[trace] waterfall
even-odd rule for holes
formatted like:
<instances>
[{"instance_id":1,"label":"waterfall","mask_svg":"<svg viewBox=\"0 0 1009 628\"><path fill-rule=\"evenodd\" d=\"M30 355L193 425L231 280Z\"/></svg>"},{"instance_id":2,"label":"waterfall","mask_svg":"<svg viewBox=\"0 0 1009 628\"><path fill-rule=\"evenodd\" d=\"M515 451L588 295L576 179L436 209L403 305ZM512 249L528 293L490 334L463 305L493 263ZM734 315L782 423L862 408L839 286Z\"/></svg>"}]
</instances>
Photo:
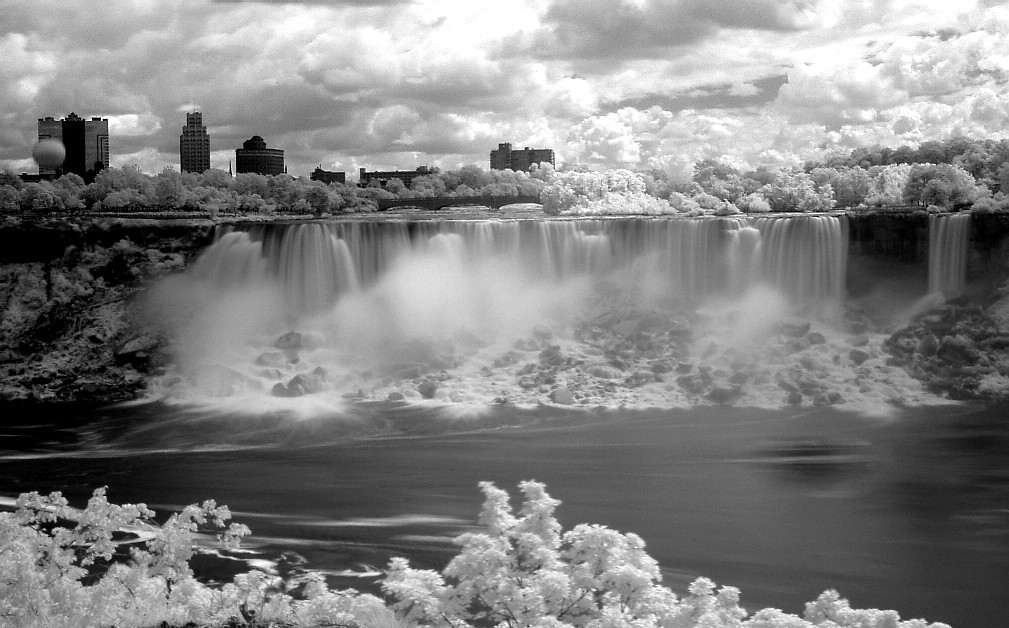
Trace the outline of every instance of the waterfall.
<instances>
[{"instance_id":1,"label":"waterfall","mask_svg":"<svg viewBox=\"0 0 1009 628\"><path fill-rule=\"evenodd\" d=\"M963 292L966 281L967 253L970 230L970 213L959 213L957 214L939 215L933 214L929 216L928 290L930 294L941 295L945 298L955 297Z\"/></svg>"},{"instance_id":2,"label":"waterfall","mask_svg":"<svg viewBox=\"0 0 1009 628\"><path fill-rule=\"evenodd\" d=\"M835 304L843 298L847 253L847 232L843 217L800 216L792 217L673 219L648 218L524 221L363 222L351 221L289 225L257 225L246 231L228 230L203 254L193 270L224 284L275 280L282 286L288 309L293 316L324 311L345 295L371 288L404 262L415 266L433 259L430 281L436 281L439 263L445 272L493 265L512 276L488 277L487 289L506 281L524 287L546 286L574 279L611 280L620 286L637 288L655 298L692 304L712 297L738 297L757 284L777 289L796 306Z\"/></svg>"},{"instance_id":3,"label":"waterfall","mask_svg":"<svg viewBox=\"0 0 1009 628\"><path fill-rule=\"evenodd\" d=\"M398 387L415 396L418 377L455 377L456 397L482 402L516 394L516 385L527 397L552 384L549 372L523 379L538 364L565 372L568 386L581 386L592 399L613 386L591 384L597 378L632 378L628 387L663 383L671 363L689 359L692 334L703 339L704 359L730 366L755 343L771 335L783 316L831 312L844 295L848 227L845 218L823 216L737 217L648 217L595 219L394 221L351 220L225 227L186 273L162 284L160 295L177 333L177 370L158 380L170 396L181 399L243 396L267 409L289 397L327 390L338 394L389 395ZM677 385L660 394L682 395ZM617 355L638 360L633 366ZM560 346L570 354L554 356Z\"/></svg>"},{"instance_id":4,"label":"waterfall","mask_svg":"<svg viewBox=\"0 0 1009 628\"><path fill-rule=\"evenodd\" d=\"M783 291L795 303L805 305L826 303L831 304L839 303L844 295L848 242L845 222L838 217L820 216L760 218L756 220L756 227L761 233L760 273L763 280Z\"/></svg>"}]
</instances>

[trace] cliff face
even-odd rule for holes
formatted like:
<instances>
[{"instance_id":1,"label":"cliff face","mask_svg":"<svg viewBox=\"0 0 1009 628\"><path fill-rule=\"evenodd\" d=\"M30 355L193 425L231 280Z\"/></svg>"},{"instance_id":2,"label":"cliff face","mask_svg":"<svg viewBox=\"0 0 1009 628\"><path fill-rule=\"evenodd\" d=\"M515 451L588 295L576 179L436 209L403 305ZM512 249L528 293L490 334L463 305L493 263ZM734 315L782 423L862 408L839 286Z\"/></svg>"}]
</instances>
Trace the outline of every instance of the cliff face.
<instances>
[{"instance_id":1,"label":"cliff face","mask_svg":"<svg viewBox=\"0 0 1009 628\"><path fill-rule=\"evenodd\" d=\"M84 220L22 224L8 223L0 226L0 347L0 400L113 401L132 399L142 394L146 385L145 376L163 361L163 331L150 326L142 315L139 296L152 279L184 269L189 258L209 241L214 225L208 221L178 222Z\"/></svg>"}]
</instances>

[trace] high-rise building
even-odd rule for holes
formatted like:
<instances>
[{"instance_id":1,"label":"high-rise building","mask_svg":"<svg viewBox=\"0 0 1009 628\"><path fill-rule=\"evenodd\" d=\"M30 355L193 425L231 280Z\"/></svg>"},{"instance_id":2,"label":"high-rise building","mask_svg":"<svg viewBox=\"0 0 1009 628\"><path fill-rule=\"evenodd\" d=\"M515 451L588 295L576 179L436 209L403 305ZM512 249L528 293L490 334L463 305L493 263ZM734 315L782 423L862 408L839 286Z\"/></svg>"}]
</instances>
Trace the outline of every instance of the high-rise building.
<instances>
[{"instance_id":1,"label":"high-rise building","mask_svg":"<svg viewBox=\"0 0 1009 628\"><path fill-rule=\"evenodd\" d=\"M554 151L550 149L535 149L527 147L520 150L513 150L510 143L500 143L497 149L490 152L490 168L499 170L510 169L516 171L528 171L532 164L547 162L554 166Z\"/></svg>"},{"instance_id":2,"label":"high-rise building","mask_svg":"<svg viewBox=\"0 0 1009 628\"><path fill-rule=\"evenodd\" d=\"M280 149L272 149L268 148L263 138L257 135L242 143L244 148L236 149L236 170L238 174L247 173L256 173L266 175L278 175L284 173L284 151Z\"/></svg>"},{"instance_id":3,"label":"high-rise building","mask_svg":"<svg viewBox=\"0 0 1009 628\"><path fill-rule=\"evenodd\" d=\"M71 112L65 119L57 120L50 116L38 119L38 139L58 139L64 144L66 155L62 169L39 167L39 175L55 175L58 169L65 173L75 173L86 179L93 177L98 170L109 167L110 159L108 119L93 117L88 121Z\"/></svg>"},{"instance_id":4,"label":"high-rise building","mask_svg":"<svg viewBox=\"0 0 1009 628\"><path fill-rule=\"evenodd\" d=\"M359 187L365 187L373 180L377 182L381 187L385 187L387 183L393 179L398 179L403 183L405 187L409 188L416 177L439 173L438 168L430 168L426 165L422 165L411 171L393 170L395 171L367 171L363 167L359 169Z\"/></svg>"},{"instance_id":5,"label":"high-rise building","mask_svg":"<svg viewBox=\"0 0 1009 628\"><path fill-rule=\"evenodd\" d=\"M186 124L183 128L180 137L180 163L182 172L203 173L210 168L210 138L205 127L202 122L202 113L198 112L186 113Z\"/></svg>"},{"instance_id":6,"label":"high-rise building","mask_svg":"<svg viewBox=\"0 0 1009 628\"><path fill-rule=\"evenodd\" d=\"M346 184L346 172L340 171L331 171L323 170L320 164L310 175L310 180L323 182L327 184L335 183Z\"/></svg>"}]
</instances>

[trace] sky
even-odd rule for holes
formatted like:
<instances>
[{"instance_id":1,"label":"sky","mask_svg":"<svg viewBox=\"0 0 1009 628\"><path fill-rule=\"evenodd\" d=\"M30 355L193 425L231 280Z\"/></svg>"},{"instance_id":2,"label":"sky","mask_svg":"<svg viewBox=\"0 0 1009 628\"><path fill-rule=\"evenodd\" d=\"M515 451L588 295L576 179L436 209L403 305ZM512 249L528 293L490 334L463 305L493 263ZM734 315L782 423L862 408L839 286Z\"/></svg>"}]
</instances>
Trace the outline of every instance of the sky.
<instances>
[{"instance_id":1,"label":"sky","mask_svg":"<svg viewBox=\"0 0 1009 628\"><path fill-rule=\"evenodd\" d=\"M688 177L695 161L715 157L741 168L794 166L829 153L876 145L893 147L958 136L1001 139L1009 137L1009 5L981 0L309 0L299 2L215 0L0 0L0 169L37 172L31 157L40 116L108 117L112 166L135 165L148 174L179 167L179 137L188 111L200 111L211 136L211 167L226 169L243 141L260 134L271 148L284 148L289 174L306 177L315 167L339 171L413 169L422 164L452 170L471 163L489 168L488 155L500 143L554 149L558 166L665 170L673 178Z\"/></svg>"}]
</instances>

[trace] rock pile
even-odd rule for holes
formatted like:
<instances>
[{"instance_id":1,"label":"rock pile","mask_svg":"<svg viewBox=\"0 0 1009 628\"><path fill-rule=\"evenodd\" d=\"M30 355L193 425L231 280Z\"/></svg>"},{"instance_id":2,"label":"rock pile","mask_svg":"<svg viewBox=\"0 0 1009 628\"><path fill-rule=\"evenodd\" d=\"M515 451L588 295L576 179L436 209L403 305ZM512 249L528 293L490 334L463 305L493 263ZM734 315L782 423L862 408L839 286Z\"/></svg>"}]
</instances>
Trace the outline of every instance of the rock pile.
<instances>
[{"instance_id":1,"label":"rock pile","mask_svg":"<svg viewBox=\"0 0 1009 628\"><path fill-rule=\"evenodd\" d=\"M951 302L919 315L908 325L894 332L882 345L889 355L888 363L903 368L932 391L954 399L1009 398L1009 331L998 318L979 305L960 302Z\"/></svg>"}]
</instances>

